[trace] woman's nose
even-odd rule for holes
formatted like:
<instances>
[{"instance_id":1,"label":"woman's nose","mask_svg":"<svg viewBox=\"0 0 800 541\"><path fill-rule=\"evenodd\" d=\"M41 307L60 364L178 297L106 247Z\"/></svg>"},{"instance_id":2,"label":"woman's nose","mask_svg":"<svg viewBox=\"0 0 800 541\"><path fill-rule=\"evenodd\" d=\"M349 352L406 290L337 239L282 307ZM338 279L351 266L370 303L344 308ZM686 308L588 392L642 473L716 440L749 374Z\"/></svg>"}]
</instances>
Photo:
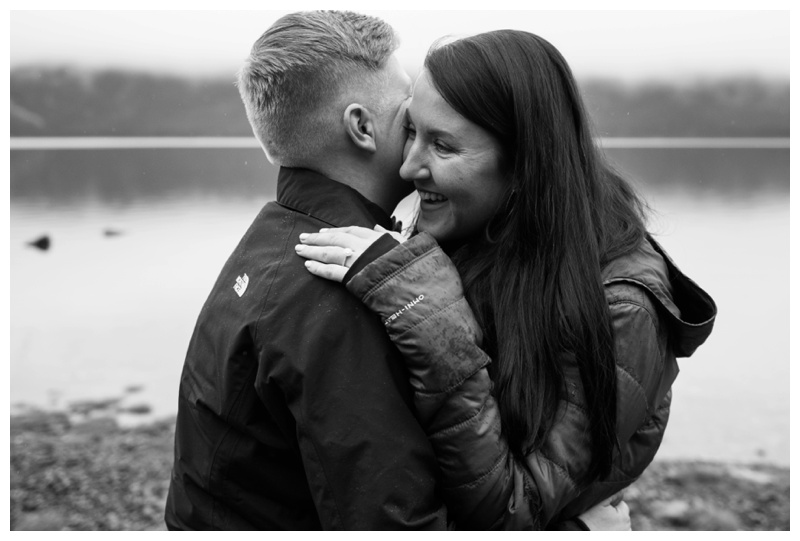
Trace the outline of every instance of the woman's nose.
<instances>
[{"instance_id":1,"label":"woman's nose","mask_svg":"<svg viewBox=\"0 0 800 541\"><path fill-rule=\"evenodd\" d=\"M404 151L404 160L399 172L402 179L409 181L424 179L430 176L429 170L421 158L418 146L411 141L407 141Z\"/></svg>"}]
</instances>

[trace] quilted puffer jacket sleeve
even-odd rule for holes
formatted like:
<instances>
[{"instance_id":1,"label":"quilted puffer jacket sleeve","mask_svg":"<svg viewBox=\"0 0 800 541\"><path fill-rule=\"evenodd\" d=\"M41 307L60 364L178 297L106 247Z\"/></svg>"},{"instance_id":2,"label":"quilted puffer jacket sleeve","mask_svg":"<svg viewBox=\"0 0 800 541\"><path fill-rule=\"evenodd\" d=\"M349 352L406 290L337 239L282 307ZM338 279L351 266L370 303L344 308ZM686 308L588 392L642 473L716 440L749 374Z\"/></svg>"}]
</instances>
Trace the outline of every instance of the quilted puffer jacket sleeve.
<instances>
[{"instance_id":1,"label":"quilted puffer jacket sleeve","mask_svg":"<svg viewBox=\"0 0 800 541\"><path fill-rule=\"evenodd\" d=\"M521 458L511 453L502 435L498 407L491 394L492 384L486 368L491 361L481 347L482 334L464 296L460 278L453 264L428 234L421 233L369 264L347 283L347 287L384 320L389 335L404 355L415 392L415 402L420 420L435 450L443 479L443 495L450 515L459 529L542 529L558 516L560 521L570 517L560 513L569 503L578 499L582 489L574 482L589 466L588 421L581 406L582 389L570 389L576 400L561 400L557 421L542 448ZM591 501L586 500L580 509L573 507L573 517L633 480L622 475L615 483L593 487Z\"/></svg>"},{"instance_id":2,"label":"quilted puffer jacket sleeve","mask_svg":"<svg viewBox=\"0 0 800 541\"><path fill-rule=\"evenodd\" d=\"M530 488L526 475L514 461L500 433L499 411L491 395L491 382L486 369L491 359L480 349L482 335L463 293L461 282L451 262L429 235L423 233L398 246L368 266L347 283L347 288L384 319L388 333L403 354L409 370L419 417L435 450L442 473L444 494L450 516L460 529L486 529L503 526L508 516L517 517L529 528L538 526L525 494Z\"/></svg>"}]
</instances>

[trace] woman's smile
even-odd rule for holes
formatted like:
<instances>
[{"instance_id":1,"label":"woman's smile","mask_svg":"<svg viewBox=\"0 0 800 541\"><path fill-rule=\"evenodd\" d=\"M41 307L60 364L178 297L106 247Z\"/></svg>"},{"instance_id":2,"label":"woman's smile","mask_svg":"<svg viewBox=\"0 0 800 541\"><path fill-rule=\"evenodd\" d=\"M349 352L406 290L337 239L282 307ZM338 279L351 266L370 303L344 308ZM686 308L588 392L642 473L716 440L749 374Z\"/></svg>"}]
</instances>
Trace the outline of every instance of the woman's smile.
<instances>
[{"instance_id":1,"label":"woman's smile","mask_svg":"<svg viewBox=\"0 0 800 541\"><path fill-rule=\"evenodd\" d=\"M429 207L436 207L448 201L447 197L439 193L424 190L420 188L417 188L418 193L420 198L420 204Z\"/></svg>"},{"instance_id":2,"label":"woman's smile","mask_svg":"<svg viewBox=\"0 0 800 541\"><path fill-rule=\"evenodd\" d=\"M498 141L486 131L457 113L442 97L433 85L427 73L423 71L416 83L411 102L407 111L408 122L406 128L408 136L404 151L404 162L399 174L403 179L414 182L420 198L420 212L417 224L418 230L429 233L440 242L466 239L478 233L489 221L506 197L507 183L501 166L502 154Z\"/></svg>"}]
</instances>

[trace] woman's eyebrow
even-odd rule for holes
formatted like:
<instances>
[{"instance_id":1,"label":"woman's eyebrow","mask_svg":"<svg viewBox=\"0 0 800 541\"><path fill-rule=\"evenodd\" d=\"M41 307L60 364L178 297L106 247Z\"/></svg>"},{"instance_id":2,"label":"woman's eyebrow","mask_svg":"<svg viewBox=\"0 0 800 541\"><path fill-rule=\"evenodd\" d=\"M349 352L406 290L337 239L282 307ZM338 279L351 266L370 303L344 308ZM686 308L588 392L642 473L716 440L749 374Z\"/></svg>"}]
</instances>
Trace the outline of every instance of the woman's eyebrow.
<instances>
[{"instance_id":1,"label":"woman's eyebrow","mask_svg":"<svg viewBox=\"0 0 800 541\"><path fill-rule=\"evenodd\" d=\"M424 127L423 125L425 135L426 134L433 137L440 137L444 136L446 137L455 138L452 132L444 129L433 127ZM411 113L410 107L405 110L406 120L409 123L414 124Z\"/></svg>"},{"instance_id":2,"label":"woman's eyebrow","mask_svg":"<svg viewBox=\"0 0 800 541\"><path fill-rule=\"evenodd\" d=\"M432 127L425 130L426 134L432 137L443 137L456 138L451 132L444 129Z\"/></svg>"}]
</instances>

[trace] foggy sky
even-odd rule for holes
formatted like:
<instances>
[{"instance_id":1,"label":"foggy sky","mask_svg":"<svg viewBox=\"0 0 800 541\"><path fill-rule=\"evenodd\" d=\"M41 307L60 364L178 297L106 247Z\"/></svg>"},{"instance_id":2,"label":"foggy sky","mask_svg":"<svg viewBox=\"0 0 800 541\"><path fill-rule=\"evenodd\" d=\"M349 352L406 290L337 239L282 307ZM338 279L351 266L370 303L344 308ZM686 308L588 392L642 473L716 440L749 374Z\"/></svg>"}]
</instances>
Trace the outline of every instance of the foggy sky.
<instances>
[{"instance_id":1,"label":"foggy sky","mask_svg":"<svg viewBox=\"0 0 800 541\"><path fill-rule=\"evenodd\" d=\"M445 35L463 35L502 28L529 30L549 40L563 53L578 77L599 76L634 81L644 79L677 80L745 75L789 79L789 11L385 11L353 9L379 16L393 25L403 39L399 57L407 67L419 67L431 42ZM10 67L30 64L87 67L120 67L183 75L222 75L235 73L258 36L277 18L288 11L10 11ZM349 8L347 2L336 7Z\"/></svg>"}]
</instances>

